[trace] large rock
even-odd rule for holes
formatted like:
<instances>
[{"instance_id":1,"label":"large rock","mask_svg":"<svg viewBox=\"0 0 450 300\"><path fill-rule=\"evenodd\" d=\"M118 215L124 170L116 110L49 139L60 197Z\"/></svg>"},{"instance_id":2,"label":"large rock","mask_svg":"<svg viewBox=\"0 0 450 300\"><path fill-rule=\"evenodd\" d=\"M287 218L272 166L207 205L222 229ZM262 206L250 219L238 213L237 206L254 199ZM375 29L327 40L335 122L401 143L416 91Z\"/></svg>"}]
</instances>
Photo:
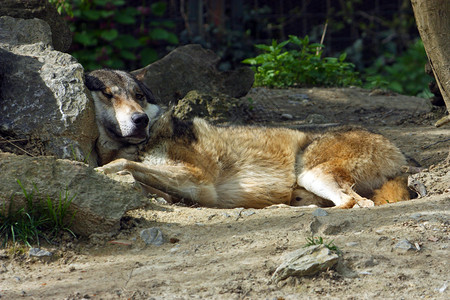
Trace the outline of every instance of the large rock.
<instances>
[{"instance_id":1,"label":"large rock","mask_svg":"<svg viewBox=\"0 0 450 300\"><path fill-rule=\"evenodd\" d=\"M67 190L69 197L75 196L70 209L76 212L73 223L72 230L77 234L84 236L96 233L116 232L119 228L121 218L126 211L140 207L145 199L139 186L134 186L118 182L111 179L82 163L66 160L57 159L53 157L40 157L18 156L8 153L0 153L0 199L3 199L0 208L8 211L9 201L13 200L13 207L17 208L25 206L25 197L17 181L18 179L28 193L33 192L33 201L47 200L47 196L54 201L59 201L60 193L64 196ZM4 205L3 201L6 201L6 208Z\"/></svg>"},{"instance_id":2,"label":"large rock","mask_svg":"<svg viewBox=\"0 0 450 300\"><path fill-rule=\"evenodd\" d=\"M131 72L144 82L161 101L166 104L172 103L176 104L178 100L184 97L189 91L196 90L202 92L218 92L236 98L246 95L252 86L254 81L254 73L250 68L244 67L233 71L225 72L221 72L217 70L217 65L220 59L214 52L204 49L199 45L186 45L176 49L163 58L141 69Z\"/></svg>"},{"instance_id":3,"label":"large rock","mask_svg":"<svg viewBox=\"0 0 450 300\"><path fill-rule=\"evenodd\" d=\"M278 282L292 276L296 276L297 277L314 275L333 267L338 263L339 255L332 251L322 244L318 245L315 245L300 249L289 253L285 256L281 265L277 268L272 277L272 281Z\"/></svg>"},{"instance_id":4,"label":"large rock","mask_svg":"<svg viewBox=\"0 0 450 300\"><path fill-rule=\"evenodd\" d=\"M72 35L68 25L67 25L59 14L54 6L50 4L48 0L2 0L0 7L0 16L8 16L16 18L29 19L37 18L46 21L49 25L51 29L51 39L55 49L59 51L66 52L71 45L72 39Z\"/></svg>"},{"instance_id":5,"label":"large rock","mask_svg":"<svg viewBox=\"0 0 450 300\"><path fill-rule=\"evenodd\" d=\"M28 148L42 148L39 154L54 155L60 158L68 158L87 161L95 165L95 155L91 153L98 135L95 119L93 104L86 94L83 78L83 67L70 55L53 50L50 26L45 22L38 19L23 20L5 16L0 18L0 134L18 139L27 139L33 142Z\"/></svg>"},{"instance_id":6,"label":"large rock","mask_svg":"<svg viewBox=\"0 0 450 300\"><path fill-rule=\"evenodd\" d=\"M229 123L233 124L240 123L251 123L260 110L260 108L254 107L248 99L242 99L233 98L225 94L211 92L209 93L201 92L194 90L187 93L184 98L180 100L174 108L174 116L183 120L189 120L195 117L200 117L208 120L213 123Z\"/></svg>"}]
</instances>

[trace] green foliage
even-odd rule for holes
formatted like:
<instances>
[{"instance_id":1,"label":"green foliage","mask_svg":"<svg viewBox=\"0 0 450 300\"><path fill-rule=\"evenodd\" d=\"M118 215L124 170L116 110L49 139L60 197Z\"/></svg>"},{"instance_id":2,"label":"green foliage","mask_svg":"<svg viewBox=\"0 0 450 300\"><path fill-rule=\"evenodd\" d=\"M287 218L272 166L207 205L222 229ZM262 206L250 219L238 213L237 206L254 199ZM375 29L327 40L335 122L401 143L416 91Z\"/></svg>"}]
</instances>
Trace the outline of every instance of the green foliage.
<instances>
[{"instance_id":1,"label":"green foliage","mask_svg":"<svg viewBox=\"0 0 450 300\"><path fill-rule=\"evenodd\" d=\"M432 95L428 88L428 83L433 79L424 72L424 67L427 61L427 57L421 40L417 39L407 50L397 57L391 53L387 53L376 60L371 67L368 68L365 73L366 81L365 87L370 89L375 88L387 89L402 94L426 97L431 97ZM394 60L391 65L386 62L390 60Z\"/></svg>"},{"instance_id":2,"label":"green foliage","mask_svg":"<svg viewBox=\"0 0 450 300\"><path fill-rule=\"evenodd\" d=\"M55 6L59 14L61 14L65 13L68 15L73 17L73 14L72 5L69 0L48 0L49 2L50 3ZM85 2L89 0L83 0Z\"/></svg>"},{"instance_id":3,"label":"green foliage","mask_svg":"<svg viewBox=\"0 0 450 300\"><path fill-rule=\"evenodd\" d=\"M74 235L70 228L74 219L75 213L70 214L68 209L75 196L70 196L66 190L65 195L60 194L58 201L53 201L49 197L44 201L37 201L34 194L38 192L36 187L30 192L27 191L19 180L17 181L22 190L26 201L26 206L14 211L14 204L13 197L11 197L9 206L7 209L5 201L0 210L0 236L3 240L2 245L5 246L10 240L14 244L17 242L21 242L31 248L31 243L35 243L39 246L39 238L43 236L46 240L56 237L57 234L63 231L67 231Z\"/></svg>"},{"instance_id":4,"label":"green foliage","mask_svg":"<svg viewBox=\"0 0 450 300\"><path fill-rule=\"evenodd\" d=\"M308 36L302 39L296 36L290 35L288 40L280 43L274 40L271 45L256 45L263 53L253 58L244 59L243 63L250 64L255 72L255 86L281 87L302 86L339 86L360 85L361 83L358 77L358 73L354 71L354 65L345 61L346 57L345 53L341 54L338 58L332 57L321 57L324 46L317 43L310 43ZM290 50L286 49L287 45L295 47Z\"/></svg>"},{"instance_id":5,"label":"green foliage","mask_svg":"<svg viewBox=\"0 0 450 300\"><path fill-rule=\"evenodd\" d=\"M304 247L304 248L316 245L320 245L322 244L327 248L332 251L333 251L339 255L343 254L342 253L342 252L333 242L333 240L328 243L325 243L322 237L318 237L312 236L307 238L306 239L307 243Z\"/></svg>"},{"instance_id":6,"label":"green foliage","mask_svg":"<svg viewBox=\"0 0 450 300\"><path fill-rule=\"evenodd\" d=\"M152 48L152 44L178 44L178 38L172 31L175 24L169 21L160 21L156 19L164 15L167 4L163 2L155 2L150 5L145 5L146 0L142 0L142 6L137 8L127 5L125 0L72 0L73 17L68 20L73 34L72 54L87 70L91 70L106 67L117 69L132 68L146 65L158 59L158 53ZM146 16L152 16L153 21L146 21Z\"/></svg>"}]
</instances>

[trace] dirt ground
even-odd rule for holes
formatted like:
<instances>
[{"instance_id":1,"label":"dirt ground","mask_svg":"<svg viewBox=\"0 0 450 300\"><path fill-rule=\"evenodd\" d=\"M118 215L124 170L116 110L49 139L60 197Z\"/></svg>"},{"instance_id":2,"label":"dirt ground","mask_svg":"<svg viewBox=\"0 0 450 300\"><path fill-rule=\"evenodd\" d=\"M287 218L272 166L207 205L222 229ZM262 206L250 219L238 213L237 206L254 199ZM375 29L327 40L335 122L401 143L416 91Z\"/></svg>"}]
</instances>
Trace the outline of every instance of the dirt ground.
<instances>
[{"instance_id":1,"label":"dirt ground","mask_svg":"<svg viewBox=\"0 0 450 300\"><path fill-rule=\"evenodd\" d=\"M116 235L97 235L87 239L68 239L59 245L48 245L41 247L55 253L48 261L12 254L11 249L0 250L0 299L30 298L34 299L281 299L449 299L450 274L449 270L450 194L450 164L439 164L447 157L450 146L450 127L436 128L432 124L445 113L443 109L429 108L426 103L416 98L352 89L306 89L272 90L257 88L246 97L255 109L254 124L285 126L307 130L343 124L357 124L383 134L389 138L407 155L411 162L427 168L421 177L429 192L426 197L378 207L345 210L326 208L327 216L313 216L315 208L284 207L276 206L263 209L214 209L163 204L158 204L150 200L145 208L129 212L122 222L122 230ZM285 254L303 247L311 235L323 237L326 242L332 241L342 252L340 267L312 277L290 278L275 284L269 280ZM157 226L163 234L165 242L161 245L146 245L139 236L140 230ZM404 240L409 240L410 250L403 249Z\"/></svg>"}]
</instances>

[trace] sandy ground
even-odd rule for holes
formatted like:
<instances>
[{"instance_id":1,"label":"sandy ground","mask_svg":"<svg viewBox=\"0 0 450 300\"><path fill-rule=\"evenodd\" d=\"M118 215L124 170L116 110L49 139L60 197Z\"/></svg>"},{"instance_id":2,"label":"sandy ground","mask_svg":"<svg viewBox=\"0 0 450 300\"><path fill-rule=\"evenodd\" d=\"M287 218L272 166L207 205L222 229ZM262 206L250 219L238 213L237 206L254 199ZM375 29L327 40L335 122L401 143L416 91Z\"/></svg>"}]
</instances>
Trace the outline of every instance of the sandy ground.
<instances>
[{"instance_id":1,"label":"sandy ground","mask_svg":"<svg viewBox=\"0 0 450 300\"><path fill-rule=\"evenodd\" d=\"M44 245L45 249L55 253L48 261L13 253L11 249L0 250L0 299L30 298L34 299L295 299L450 299L450 280L449 263L450 197L449 164L438 164L446 159L450 145L450 130L448 126L438 129L431 124L444 114L440 109L429 110L421 101L414 98L379 93L369 96L367 92L356 89L307 89L277 90L255 89L246 97L253 103L257 112L254 124L280 125L309 130L315 127L324 127L334 124L358 124L383 134L393 140L410 159L429 169L421 176L430 193L424 198L372 208L342 210L334 208L326 208L327 216L313 216L315 208L271 207L264 209L215 209L158 204L150 200L145 208L129 212L122 222L122 230L116 235L97 235L87 239L72 239L68 237L60 245ZM340 267L312 277L290 278L275 284L269 280L285 254L303 247L311 235L323 237L326 242L332 241L342 252ZM157 226L163 234L165 242L161 246L147 245L138 237L141 230ZM408 250L401 249L406 239L412 247Z\"/></svg>"}]
</instances>

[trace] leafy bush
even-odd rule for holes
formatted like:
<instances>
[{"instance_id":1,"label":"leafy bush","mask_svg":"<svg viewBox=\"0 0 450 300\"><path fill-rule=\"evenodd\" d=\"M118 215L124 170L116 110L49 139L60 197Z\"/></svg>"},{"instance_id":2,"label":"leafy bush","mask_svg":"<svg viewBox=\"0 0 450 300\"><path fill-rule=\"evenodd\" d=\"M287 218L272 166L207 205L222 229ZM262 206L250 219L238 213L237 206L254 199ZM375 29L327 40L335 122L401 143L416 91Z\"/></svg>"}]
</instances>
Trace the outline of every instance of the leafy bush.
<instances>
[{"instance_id":1,"label":"leafy bush","mask_svg":"<svg viewBox=\"0 0 450 300\"><path fill-rule=\"evenodd\" d=\"M66 1L62 1L58 7L61 12L64 8L68 13L73 12L73 16L68 19L71 30L74 34L71 52L86 69L91 70L103 67L108 67L117 69L132 68L144 66L158 59L158 53L152 48L152 44L159 43L178 44L178 37L170 31L176 26L172 21L156 20L164 15L167 7L166 2L154 2L149 7L144 5L137 8L127 5L125 0L73 0L72 7L65 7ZM146 21L146 16L151 16L154 21Z\"/></svg>"},{"instance_id":2,"label":"leafy bush","mask_svg":"<svg viewBox=\"0 0 450 300\"><path fill-rule=\"evenodd\" d=\"M354 71L354 64L345 62L346 56L345 52L338 57L340 58L329 57L321 58L324 46L317 43L310 43L308 36L302 39L296 36L290 35L288 40L280 43L274 40L271 45L256 45L263 53L253 58L244 59L243 63L250 64L255 72L255 86L279 87L302 86L339 86L360 85L361 83L358 77L358 73ZM287 45L295 47L290 50L286 49Z\"/></svg>"},{"instance_id":3,"label":"leafy bush","mask_svg":"<svg viewBox=\"0 0 450 300\"><path fill-rule=\"evenodd\" d=\"M428 83L433 79L425 73L424 68L427 61L427 57L422 42L419 38L404 52L396 58L394 54L388 53L378 58L365 72L366 82L364 87L369 88L378 88L391 90L398 93L424 97L431 97L432 95L428 88ZM390 59L394 62L391 64L387 63Z\"/></svg>"}]
</instances>

